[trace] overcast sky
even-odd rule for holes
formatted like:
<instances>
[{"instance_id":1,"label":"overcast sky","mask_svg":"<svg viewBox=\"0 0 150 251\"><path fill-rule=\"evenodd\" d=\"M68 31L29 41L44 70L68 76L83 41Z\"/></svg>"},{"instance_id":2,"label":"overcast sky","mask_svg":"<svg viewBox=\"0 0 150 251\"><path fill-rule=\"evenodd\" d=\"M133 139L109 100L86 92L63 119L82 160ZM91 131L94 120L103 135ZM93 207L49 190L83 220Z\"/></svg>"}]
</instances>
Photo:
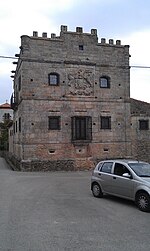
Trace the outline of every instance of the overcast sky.
<instances>
[{"instance_id":1,"label":"overcast sky","mask_svg":"<svg viewBox=\"0 0 150 251\"><path fill-rule=\"evenodd\" d=\"M20 37L22 35L27 35L32 36L33 31L38 31L39 37L42 33L47 31L49 38L52 32L59 36L61 25L67 25L69 31L75 31L77 26L83 27L83 32L89 32L93 28L98 30L99 42L101 38L112 39L116 40L120 39L123 45L130 45L130 52L131 56L130 61L130 66L141 66L150 67L150 0L28 0L24 1L18 0L0 0L0 56L4 56L13 57L17 53L19 53L19 47L21 42ZM131 68L131 92L131 97L143 101L150 102L150 68ZM12 64L13 59L5 59L0 57L0 104L10 101L11 94L13 91L13 83L10 77L12 75L11 71L15 69L15 65Z\"/></svg>"}]
</instances>

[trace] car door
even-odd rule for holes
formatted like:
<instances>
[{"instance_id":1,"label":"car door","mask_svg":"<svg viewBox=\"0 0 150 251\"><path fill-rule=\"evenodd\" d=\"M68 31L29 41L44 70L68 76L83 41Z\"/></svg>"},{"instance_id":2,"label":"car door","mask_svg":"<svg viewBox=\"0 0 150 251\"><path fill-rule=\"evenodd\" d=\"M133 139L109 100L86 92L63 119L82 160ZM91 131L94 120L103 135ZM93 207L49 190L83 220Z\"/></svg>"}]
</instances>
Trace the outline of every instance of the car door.
<instances>
[{"instance_id":1,"label":"car door","mask_svg":"<svg viewBox=\"0 0 150 251\"><path fill-rule=\"evenodd\" d=\"M129 169L124 165L116 162L113 169L112 182L111 181L112 186L111 193L118 196L126 198L133 198L134 188L134 183L135 185L134 179L133 179ZM122 176L124 173L128 173L131 177L131 178Z\"/></svg>"},{"instance_id":2,"label":"car door","mask_svg":"<svg viewBox=\"0 0 150 251\"><path fill-rule=\"evenodd\" d=\"M113 162L103 162L103 164L100 169L99 174L98 172L100 184L103 192L109 193L111 191L112 183L111 185L112 181L112 172Z\"/></svg>"}]
</instances>

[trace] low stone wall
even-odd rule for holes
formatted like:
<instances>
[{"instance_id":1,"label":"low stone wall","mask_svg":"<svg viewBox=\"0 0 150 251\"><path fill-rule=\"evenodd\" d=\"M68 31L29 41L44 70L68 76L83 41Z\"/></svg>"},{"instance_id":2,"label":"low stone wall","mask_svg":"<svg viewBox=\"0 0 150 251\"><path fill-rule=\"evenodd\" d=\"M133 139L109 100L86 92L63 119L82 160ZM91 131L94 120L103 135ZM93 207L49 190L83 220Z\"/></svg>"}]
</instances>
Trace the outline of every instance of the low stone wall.
<instances>
[{"instance_id":1,"label":"low stone wall","mask_svg":"<svg viewBox=\"0 0 150 251\"><path fill-rule=\"evenodd\" d=\"M12 170L21 171L20 166L20 160L14 157L11 153L7 151L3 151L2 155L3 159L4 157L6 161L7 162Z\"/></svg>"},{"instance_id":2,"label":"low stone wall","mask_svg":"<svg viewBox=\"0 0 150 251\"><path fill-rule=\"evenodd\" d=\"M1 156L4 157L7 162L12 169L12 170L16 171L31 172L39 171L43 172L54 171L75 171L91 170L95 167L98 162L102 160L103 159L92 159L88 160L83 158L79 159L50 160L45 161L43 160L20 160L13 156L11 153L7 152L2 152L4 153L0 153ZM146 155L146 159L141 157L140 154L139 155L139 156L134 155L134 158L133 156L129 158L135 159L133 158L137 159L149 162L149 158L148 160ZM139 157L140 155L141 158L139 159Z\"/></svg>"},{"instance_id":3,"label":"low stone wall","mask_svg":"<svg viewBox=\"0 0 150 251\"><path fill-rule=\"evenodd\" d=\"M3 152L3 156L11 168L15 171L28 171L26 172L40 171L44 172L51 171L74 171L85 170L89 170L93 169L98 161L97 160L81 158L82 159L70 159L50 160L20 160L10 153L9 152L5 152L4 154Z\"/></svg>"},{"instance_id":4,"label":"low stone wall","mask_svg":"<svg viewBox=\"0 0 150 251\"><path fill-rule=\"evenodd\" d=\"M135 159L148 162L149 164L150 162L150 143L148 140L147 142L143 140L139 141L137 140L133 142L132 147L132 153Z\"/></svg>"},{"instance_id":5,"label":"low stone wall","mask_svg":"<svg viewBox=\"0 0 150 251\"><path fill-rule=\"evenodd\" d=\"M21 161L20 164L20 171L40 171L44 172L51 171L74 171L76 170L74 161L72 160L66 160L48 161L43 161L37 160L39 161Z\"/></svg>"}]
</instances>

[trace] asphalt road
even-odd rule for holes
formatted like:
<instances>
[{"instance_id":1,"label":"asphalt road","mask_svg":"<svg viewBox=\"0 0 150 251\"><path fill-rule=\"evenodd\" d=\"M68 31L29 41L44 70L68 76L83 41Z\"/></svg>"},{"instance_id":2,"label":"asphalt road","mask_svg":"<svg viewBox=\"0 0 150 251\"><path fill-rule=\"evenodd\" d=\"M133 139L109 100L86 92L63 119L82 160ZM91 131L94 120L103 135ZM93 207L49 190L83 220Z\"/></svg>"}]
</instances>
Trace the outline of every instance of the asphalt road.
<instances>
[{"instance_id":1,"label":"asphalt road","mask_svg":"<svg viewBox=\"0 0 150 251\"><path fill-rule=\"evenodd\" d=\"M90 189L90 180L91 172L87 171L75 172L52 172L46 173L36 172L32 173L22 172L16 172L9 169L4 159L0 158L0 251L84 251L150 251L150 213L143 213L136 208L133 202L115 198L108 196L102 199L97 199L92 196Z\"/></svg>"}]
</instances>

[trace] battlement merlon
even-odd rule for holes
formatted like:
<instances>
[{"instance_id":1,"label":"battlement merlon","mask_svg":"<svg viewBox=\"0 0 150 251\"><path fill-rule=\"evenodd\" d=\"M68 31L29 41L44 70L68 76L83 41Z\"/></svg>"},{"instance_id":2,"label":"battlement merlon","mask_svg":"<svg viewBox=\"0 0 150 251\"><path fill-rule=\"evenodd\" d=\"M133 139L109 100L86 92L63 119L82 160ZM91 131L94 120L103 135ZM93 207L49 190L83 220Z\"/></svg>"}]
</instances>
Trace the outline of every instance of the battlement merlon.
<instances>
[{"instance_id":1,"label":"battlement merlon","mask_svg":"<svg viewBox=\"0 0 150 251\"><path fill-rule=\"evenodd\" d=\"M97 37L97 29L91 29L91 33L84 33L83 31L83 27L76 27L76 31L75 32L69 31L68 30L67 26L61 25L61 30L60 34L68 32L66 33L70 32L68 33L74 33L78 35L81 34L90 35L94 36L93 35Z\"/></svg>"}]
</instances>

